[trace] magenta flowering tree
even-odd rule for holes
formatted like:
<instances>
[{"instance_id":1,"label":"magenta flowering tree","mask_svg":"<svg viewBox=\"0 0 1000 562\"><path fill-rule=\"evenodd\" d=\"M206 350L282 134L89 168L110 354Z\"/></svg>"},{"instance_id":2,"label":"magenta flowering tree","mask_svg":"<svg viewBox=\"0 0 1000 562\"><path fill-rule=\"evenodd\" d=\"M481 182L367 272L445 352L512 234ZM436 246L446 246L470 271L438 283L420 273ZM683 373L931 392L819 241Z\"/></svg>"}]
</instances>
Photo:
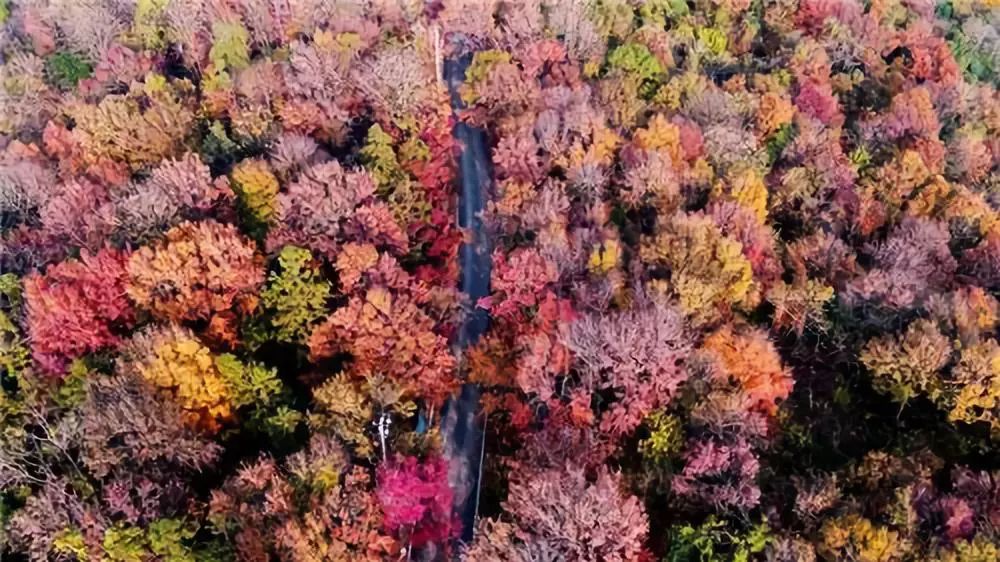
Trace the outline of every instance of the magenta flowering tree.
<instances>
[{"instance_id":1,"label":"magenta flowering tree","mask_svg":"<svg viewBox=\"0 0 1000 562\"><path fill-rule=\"evenodd\" d=\"M403 543L418 549L429 544L446 544L459 530L458 524L452 512L452 491L448 483L448 469L446 460L440 457L423 460L413 457L397 458L381 467L378 476L377 494L384 513L383 523L385 530Z\"/></svg>"}]
</instances>

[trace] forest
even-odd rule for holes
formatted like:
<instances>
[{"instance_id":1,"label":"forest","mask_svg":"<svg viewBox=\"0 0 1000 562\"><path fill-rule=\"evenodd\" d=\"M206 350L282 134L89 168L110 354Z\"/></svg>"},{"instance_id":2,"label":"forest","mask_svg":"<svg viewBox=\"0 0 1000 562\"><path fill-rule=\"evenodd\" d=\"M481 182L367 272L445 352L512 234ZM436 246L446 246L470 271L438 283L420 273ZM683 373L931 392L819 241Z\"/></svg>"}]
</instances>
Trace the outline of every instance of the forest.
<instances>
[{"instance_id":1,"label":"forest","mask_svg":"<svg viewBox=\"0 0 1000 562\"><path fill-rule=\"evenodd\" d=\"M1000 0L0 0L0 558L13 561L180 562L474 561L478 562L997 562L1000 553Z\"/></svg>"}]
</instances>

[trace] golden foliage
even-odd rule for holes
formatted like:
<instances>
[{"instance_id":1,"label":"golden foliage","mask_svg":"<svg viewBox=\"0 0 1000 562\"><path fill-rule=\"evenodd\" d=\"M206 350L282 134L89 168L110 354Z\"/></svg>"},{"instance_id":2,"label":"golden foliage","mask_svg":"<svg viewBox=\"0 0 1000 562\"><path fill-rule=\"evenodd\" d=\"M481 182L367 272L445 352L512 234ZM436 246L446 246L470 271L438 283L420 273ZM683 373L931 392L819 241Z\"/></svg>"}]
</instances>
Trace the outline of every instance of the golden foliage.
<instances>
[{"instance_id":1,"label":"golden foliage","mask_svg":"<svg viewBox=\"0 0 1000 562\"><path fill-rule=\"evenodd\" d=\"M970 424L981 422L987 424L994 435L1000 436L1000 347L996 340L990 339L983 343L964 348L961 352L960 358L952 373L948 386L950 392L954 396L945 401L946 406L950 406L948 417L950 421Z\"/></svg>"},{"instance_id":2,"label":"golden foliage","mask_svg":"<svg viewBox=\"0 0 1000 562\"><path fill-rule=\"evenodd\" d=\"M763 135L767 135L776 131L785 125L791 123L795 113L795 108L786 95L782 95L774 92L769 92L761 95L758 111L756 118L758 131Z\"/></svg>"},{"instance_id":3,"label":"golden foliage","mask_svg":"<svg viewBox=\"0 0 1000 562\"><path fill-rule=\"evenodd\" d=\"M232 418L232 405L229 390L216 365L215 359L209 350L188 330L173 326L141 334L134 339L123 358L123 368L133 370L179 405L189 426L213 433L220 429L220 424Z\"/></svg>"},{"instance_id":4,"label":"golden foliage","mask_svg":"<svg viewBox=\"0 0 1000 562\"><path fill-rule=\"evenodd\" d=\"M269 223L274 216L279 188L279 183L266 161L258 159L248 159L240 162L234 169L232 173L232 183L242 205L253 218L263 224Z\"/></svg>"},{"instance_id":5,"label":"golden foliage","mask_svg":"<svg viewBox=\"0 0 1000 562\"><path fill-rule=\"evenodd\" d=\"M806 279L803 283L788 284L784 282L780 282L772 287L767 295L767 299L774 307L773 326L779 328L794 329L800 336L808 324L821 329L825 328L827 323L825 318L824 307L834 296L835 292L832 287L812 279Z\"/></svg>"},{"instance_id":6,"label":"golden foliage","mask_svg":"<svg viewBox=\"0 0 1000 562\"><path fill-rule=\"evenodd\" d=\"M943 552L936 558L936 562L994 562L1000 558L1000 550L986 538L982 535L978 535L972 540L960 540L955 542L950 549Z\"/></svg>"},{"instance_id":7,"label":"golden foliage","mask_svg":"<svg viewBox=\"0 0 1000 562\"><path fill-rule=\"evenodd\" d=\"M111 95L104 97L98 105L77 104L67 108L67 113L74 121L73 137L80 143L88 163L95 164L106 158L129 164L134 169L157 163L166 158L178 155L194 122L194 114L170 93L163 91L140 99L131 96Z\"/></svg>"},{"instance_id":8,"label":"golden foliage","mask_svg":"<svg viewBox=\"0 0 1000 562\"><path fill-rule=\"evenodd\" d=\"M658 114L651 119L646 128L636 130L632 141L640 148L647 150L654 150L661 151L668 155L675 165L683 160L684 152L682 147L679 127L668 120L664 114Z\"/></svg>"},{"instance_id":9,"label":"golden foliage","mask_svg":"<svg viewBox=\"0 0 1000 562\"><path fill-rule=\"evenodd\" d=\"M370 457L374 451L369 432L373 416L373 407L368 397L348 375L341 373L330 378L313 392L315 407L309 416L309 422L312 427L318 430L332 433L351 446L359 456Z\"/></svg>"},{"instance_id":10,"label":"golden foliage","mask_svg":"<svg viewBox=\"0 0 1000 562\"><path fill-rule=\"evenodd\" d=\"M598 274L606 274L618 267L621 260L621 245L616 239L610 239L595 245L588 259L588 267L591 272Z\"/></svg>"},{"instance_id":11,"label":"golden foliage","mask_svg":"<svg viewBox=\"0 0 1000 562\"><path fill-rule=\"evenodd\" d=\"M829 560L854 560L858 562L894 562L902 560L907 548L906 541L900 537L898 532L874 524L869 520L857 515L848 515L828 520L821 529L822 540L818 550L823 557Z\"/></svg>"},{"instance_id":12,"label":"golden foliage","mask_svg":"<svg viewBox=\"0 0 1000 562\"><path fill-rule=\"evenodd\" d=\"M768 190L760 173L752 167L740 167L741 169L731 171L728 175L726 181L717 187L717 192L722 198L731 200L751 210L758 221L763 224L767 216L768 202Z\"/></svg>"},{"instance_id":13,"label":"golden foliage","mask_svg":"<svg viewBox=\"0 0 1000 562\"><path fill-rule=\"evenodd\" d=\"M877 390L891 395L897 401L904 404L911 398L919 394L925 395L934 400L939 398L942 390L939 372L948 363L952 350L951 343L939 330L935 323L929 320L918 320L910 324L904 334L897 336L883 336L868 342L860 356L861 361L874 377L873 384Z\"/></svg>"},{"instance_id":14,"label":"golden foliage","mask_svg":"<svg viewBox=\"0 0 1000 562\"><path fill-rule=\"evenodd\" d=\"M670 281L658 279L649 282L654 291L676 295L684 312L697 323L707 323L727 314L731 306L750 306L752 279L752 266L743 254L741 243L723 235L718 227L710 218L700 215L679 214L667 219L658 234L643 241L640 251L641 260L652 266L664 266L670 269Z\"/></svg>"}]
</instances>

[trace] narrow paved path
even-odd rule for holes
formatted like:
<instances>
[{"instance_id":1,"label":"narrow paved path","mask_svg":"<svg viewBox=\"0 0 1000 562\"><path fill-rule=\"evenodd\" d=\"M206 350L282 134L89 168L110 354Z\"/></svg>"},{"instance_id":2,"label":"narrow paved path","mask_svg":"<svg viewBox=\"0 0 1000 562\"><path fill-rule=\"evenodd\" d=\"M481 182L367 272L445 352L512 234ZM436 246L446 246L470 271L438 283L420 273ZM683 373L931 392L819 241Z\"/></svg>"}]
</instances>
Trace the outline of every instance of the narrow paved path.
<instances>
[{"instance_id":1,"label":"narrow paved path","mask_svg":"<svg viewBox=\"0 0 1000 562\"><path fill-rule=\"evenodd\" d=\"M475 343L487 328L489 320L486 310L475 307L477 300L489 294L491 255L488 238L484 231L481 215L487 195L491 189L490 151L484 131L458 122L453 133L461 149L459 175L461 188L459 197L458 224L470 234L469 240L460 248L461 288L471 304L459 332L458 343L461 350ZM450 479L455 491L455 508L463 523L462 541L471 540L478 506L478 494L483 445L484 420L478 414L480 391L476 384L464 384L458 396L447 403L442 411L441 426L445 451L450 463ZM457 90L464 80L465 70L471 60L470 55L460 59L446 61L444 71L451 96L452 107L456 112L463 107Z\"/></svg>"}]
</instances>

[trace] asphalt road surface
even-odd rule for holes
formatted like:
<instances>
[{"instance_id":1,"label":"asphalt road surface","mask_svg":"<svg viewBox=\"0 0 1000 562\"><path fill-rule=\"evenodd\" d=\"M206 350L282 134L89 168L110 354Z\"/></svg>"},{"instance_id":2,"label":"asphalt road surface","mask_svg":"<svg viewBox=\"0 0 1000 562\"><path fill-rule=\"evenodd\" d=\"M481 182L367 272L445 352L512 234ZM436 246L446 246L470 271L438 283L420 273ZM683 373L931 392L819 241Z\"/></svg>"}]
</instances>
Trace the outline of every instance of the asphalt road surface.
<instances>
[{"instance_id":1,"label":"asphalt road surface","mask_svg":"<svg viewBox=\"0 0 1000 562\"><path fill-rule=\"evenodd\" d=\"M469 241L462 246L459 253L462 291L468 295L469 306L459 332L458 345L461 350L476 342L488 326L489 320L486 310L474 307L478 299L489 294L491 255L489 241L482 224L481 213L492 186L490 153L484 131L459 122L454 129L454 135L460 147L459 193L458 224L470 233ZM441 426L445 452L450 464L449 478L455 494L455 509L463 524L462 541L468 541L472 538L478 505L480 471L483 452L484 419L478 415L480 391L476 384L464 384L458 396L447 403L442 411ZM472 58L468 56L445 62L444 73L451 95L452 108L461 109L461 101L457 90L464 80L465 70Z\"/></svg>"}]
</instances>

